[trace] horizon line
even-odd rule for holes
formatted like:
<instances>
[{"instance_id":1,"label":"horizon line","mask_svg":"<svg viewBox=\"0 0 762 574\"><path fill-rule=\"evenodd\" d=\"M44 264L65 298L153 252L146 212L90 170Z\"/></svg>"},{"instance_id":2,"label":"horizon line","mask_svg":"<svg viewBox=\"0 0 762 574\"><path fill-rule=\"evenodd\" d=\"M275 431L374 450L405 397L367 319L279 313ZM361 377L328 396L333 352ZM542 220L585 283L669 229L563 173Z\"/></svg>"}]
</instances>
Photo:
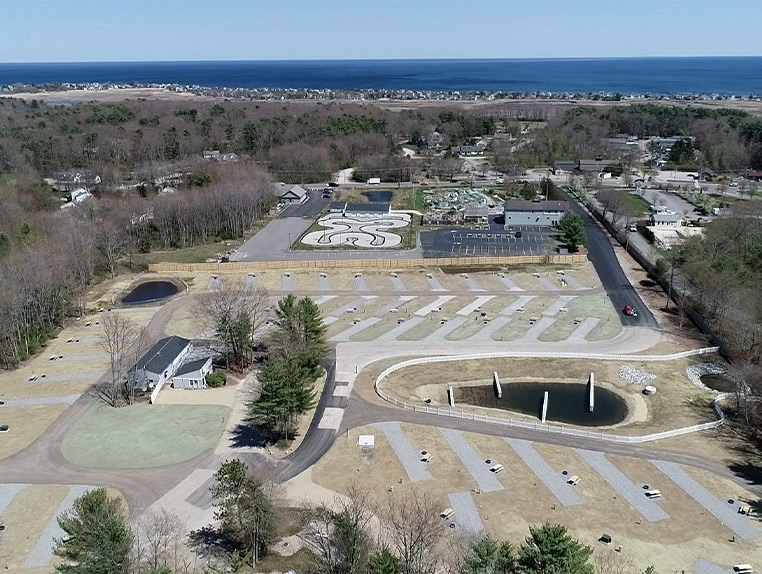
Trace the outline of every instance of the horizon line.
<instances>
[{"instance_id":1,"label":"horizon line","mask_svg":"<svg viewBox=\"0 0 762 574\"><path fill-rule=\"evenodd\" d=\"M482 58L478 57L462 58L347 58L261 59L220 59L198 60L194 59L180 60L109 60L37 61L11 62L0 62L0 65L59 65L82 64L140 64L183 63L254 63L321 62L487 62L504 62L509 61L520 62L535 61L533 62L608 61L639 60L679 60L700 59L704 60L713 59L762 59L762 55L732 55L720 56L712 55L684 56L626 56L604 57L550 57Z\"/></svg>"}]
</instances>

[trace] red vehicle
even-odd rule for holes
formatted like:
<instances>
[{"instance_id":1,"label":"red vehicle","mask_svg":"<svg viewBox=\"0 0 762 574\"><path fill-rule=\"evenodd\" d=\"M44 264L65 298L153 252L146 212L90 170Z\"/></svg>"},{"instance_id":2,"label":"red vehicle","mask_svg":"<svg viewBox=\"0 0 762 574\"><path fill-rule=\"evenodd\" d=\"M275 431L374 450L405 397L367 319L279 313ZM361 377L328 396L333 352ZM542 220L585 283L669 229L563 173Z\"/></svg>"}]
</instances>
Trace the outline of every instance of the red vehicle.
<instances>
[{"instance_id":1,"label":"red vehicle","mask_svg":"<svg viewBox=\"0 0 762 574\"><path fill-rule=\"evenodd\" d=\"M638 317L637 312L635 308L631 306L627 305L623 310L625 315L629 316Z\"/></svg>"}]
</instances>

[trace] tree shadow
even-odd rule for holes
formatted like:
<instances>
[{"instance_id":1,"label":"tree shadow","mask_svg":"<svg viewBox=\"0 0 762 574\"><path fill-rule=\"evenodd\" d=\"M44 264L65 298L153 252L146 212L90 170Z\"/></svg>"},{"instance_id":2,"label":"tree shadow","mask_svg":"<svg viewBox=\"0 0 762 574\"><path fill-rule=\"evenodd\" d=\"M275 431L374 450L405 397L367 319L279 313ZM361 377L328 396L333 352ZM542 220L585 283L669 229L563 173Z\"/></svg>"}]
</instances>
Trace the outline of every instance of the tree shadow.
<instances>
[{"instance_id":1,"label":"tree shadow","mask_svg":"<svg viewBox=\"0 0 762 574\"><path fill-rule=\"evenodd\" d=\"M244 423L240 423L231 431L230 442L232 448L257 447L265 447L272 444L267 434L257 430Z\"/></svg>"},{"instance_id":2,"label":"tree shadow","mask_svg":"<svg viewBox=\"0 0 762 574\"><path fill-rule=\"evenodd\" d=\"M221 532L209 525L197 530L191 531L188 536L188 543L191 550L199 557L208 562L221 561L226 561L230 555L235 550L235 546L230 539Z\"/></svg>"}]
</instances>

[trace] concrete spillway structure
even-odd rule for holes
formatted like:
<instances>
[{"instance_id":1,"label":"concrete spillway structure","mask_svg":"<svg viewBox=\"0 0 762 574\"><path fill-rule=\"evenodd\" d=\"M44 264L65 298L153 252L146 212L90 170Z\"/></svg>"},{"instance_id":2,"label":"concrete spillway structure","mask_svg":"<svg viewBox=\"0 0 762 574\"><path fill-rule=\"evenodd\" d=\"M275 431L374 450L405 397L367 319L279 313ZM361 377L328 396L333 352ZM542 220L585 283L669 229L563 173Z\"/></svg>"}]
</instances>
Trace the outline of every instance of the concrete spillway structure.
<instances>
[{"instance_id":1,"label":"concrete spillway structure","mask_svg":"<svg viewBox=\"0 0 762 574\"><path fill-rule=\"evenodd\" d=\"M548 405L548 391L545 391L544 394L542 406L541 420L542 424L546 422L547 411Z\"/></svg>"},{"instance_id":2,"label":"concrete spillway structure","mask_svg":"<svg viewBox=\"0 0 762 574\"><path fill-rule=\"evenodd\" d=\"M592 412L594 411L594 373L591 371L589 381L589 411Z\"/></svg>"},{"instance_id":3,"label":"concrete spillway structure","mask_svg":"<svg viewBox=\"0 0 762 574\"><path fill-rule=\"evenodd\" d=\"M496 398L501 399L502 397L502 393L501 386L497 372L493 372L493 385Z\"/></svg>"}]
</instances>

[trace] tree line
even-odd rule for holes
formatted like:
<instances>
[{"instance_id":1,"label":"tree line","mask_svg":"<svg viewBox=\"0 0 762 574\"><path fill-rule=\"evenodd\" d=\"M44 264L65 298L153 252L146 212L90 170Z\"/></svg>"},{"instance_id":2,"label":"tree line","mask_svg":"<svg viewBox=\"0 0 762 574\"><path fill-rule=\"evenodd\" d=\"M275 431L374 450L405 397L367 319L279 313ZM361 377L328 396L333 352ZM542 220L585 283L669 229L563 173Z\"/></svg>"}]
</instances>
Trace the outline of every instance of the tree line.
<instances>
[{"instance_id":1,"label":"tree line","mask_svg":"<svg viewBox=\"0 0 762 574\"><path fill-rule=\"evenodd\" d=\"M652 566L640 572L626 555L603 546L595 549L574 539L562 525L548 523L529 527L529 533L520 545L486 536L474 536L446 527L436 500L427 493L389 494L379 500L372 500L369 492L352 485L346 493L316 507L303 509L301 537L307 542L306 574L479 574L658 574ZM57 518L65 536L57 541L56 554L64 560L55 570L67 574L169 574L192 573L217 574L256 571L279 534L285 508L280 487L262 472L252 472L243 461L236 459L222 463L210 488L217 527L210 526L187 536L183 523L173 514L163 511L139 518L135 527L129 528L121 501L103 489L92 490L76 500L72 509ZM203 561L195 553L202 553Z\"/></svg>"}]
</instances>

